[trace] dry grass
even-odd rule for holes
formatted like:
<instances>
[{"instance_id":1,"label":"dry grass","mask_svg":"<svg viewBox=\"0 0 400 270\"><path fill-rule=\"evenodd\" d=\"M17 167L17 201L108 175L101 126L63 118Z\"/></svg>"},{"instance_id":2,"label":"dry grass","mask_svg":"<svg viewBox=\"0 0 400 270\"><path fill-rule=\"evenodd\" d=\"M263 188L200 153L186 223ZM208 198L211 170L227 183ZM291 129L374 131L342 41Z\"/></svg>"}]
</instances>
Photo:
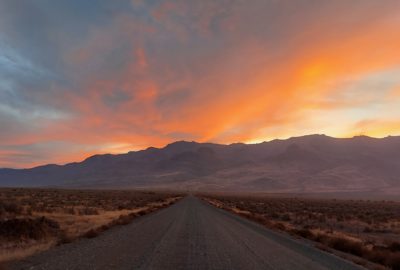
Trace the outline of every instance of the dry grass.
<instances>
[{"instance_id":1,"label":"dry grass","mask_svg":"<svg viewBox=\"0 0 400 270\"><path fill-rule=\"evenodd\" d=\"M47 240L39 241L35 241L31 243L28 243L23 246L23 248L19 247L14 247L2 249L2 251L0 254L0 262L4 262L14 260L22 259L26 257L30 256L36 253L47 250L48 249L56 244L56 240L50 241L46 239ZM2 269L0 266L0 270Z\"/></svg>"},{"instance_id":2,"label":"dry grass","mask_svg":"<svg viewBox=\"0 0 400 270\"><path fill-rule=\"evenodd\" d=\"M345 200L334 200L294 198L246 197L236 196L208 195L203 197L213 205L223 208L258 222L270 228L287 232L295 236L309 239L318 243L318 247L327 250L336 250L344 253L351 254L353 260L372 269L379 269L378 265L392 269L400 269L400 203L389 201Z\"/></svg>"},{"instance_id":3,"label":"dry grass","mask_svg":"<svg viewBox=\"0 0 400 270\"><path fill-rule=\"evenodd\" d=\"M125 225L129 223L135 218L172 204L182 196L178 194L153 192L145 191L104 191L82 190L32 189L0 189L0 263L25 257L46 249L57 244L67 243L81 237L91 238L116 225Z\"/></svg>"}]
</instances>

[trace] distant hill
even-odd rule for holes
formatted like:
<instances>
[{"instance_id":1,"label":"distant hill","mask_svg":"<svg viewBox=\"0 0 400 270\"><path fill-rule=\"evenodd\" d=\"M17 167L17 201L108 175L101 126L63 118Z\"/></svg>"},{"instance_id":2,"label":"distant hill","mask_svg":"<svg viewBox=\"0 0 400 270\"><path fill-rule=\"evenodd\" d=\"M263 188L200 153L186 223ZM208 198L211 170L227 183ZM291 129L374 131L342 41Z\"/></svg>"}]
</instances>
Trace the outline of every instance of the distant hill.
<instances>
[{"instance_id":1,"label":"distant hill","mask_svg":"<svg viewBox=\"0 0 400 270\"><path fill-rule=\"evenodd\" d=\"M226 145L180 141L170 144L163 148L150 148L140 151L117 155L96 155L88 158L82 162L63 165L47 165L29 169L0 169L0 186L35 187L49 186L54 187L87 188L146 188L150 187L173 188L188 190L204 190L313 193L318 192L373 192L393 194L400 194L400 137L390 137L379 139L362 136L346 139L339 139L321 135L306 136L255 144L236 144Z\"/></svg>"}]
</instances>

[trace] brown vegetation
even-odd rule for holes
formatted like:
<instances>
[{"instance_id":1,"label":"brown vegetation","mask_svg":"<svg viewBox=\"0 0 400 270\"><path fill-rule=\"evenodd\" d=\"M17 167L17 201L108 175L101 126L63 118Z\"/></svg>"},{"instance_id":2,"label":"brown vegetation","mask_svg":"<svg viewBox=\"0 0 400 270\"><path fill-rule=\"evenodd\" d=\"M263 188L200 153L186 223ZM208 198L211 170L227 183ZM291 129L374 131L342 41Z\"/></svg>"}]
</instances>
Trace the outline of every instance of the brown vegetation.
<instances>
[{"instance_id":1,"label":"brown vegetation","mask_svg":"<svg viewBox=\"0 0 400 270\"><path fill-rule=\"evenodd\" d=\"M335 200L292 198L248 197L213 195L208 195L203 197L215 206L229 210L260 223L270 228L287 232L293 235L317 242L320 248L330 251L335 250L341 253L351 254L350 258L356 262L375 269L377 264L390 269L400 269L400 202L384 201L349 200Z\"/></svg>"},{"instance_id":2,"label":"brown vegetation","mask_svg":"<svg viewBox=\"0 0 400 270\"><path fill-rule=\"evenodd\" d=\"M113 226L129 224L135 218L170 205L180 198L179 194L164 193L145 191L113 191L34 189L0 189L0 263L6 261L22 258L46 249L57 244L69 243L75 239L82 237L93 238Z\"/></svg>"}]
</instances>

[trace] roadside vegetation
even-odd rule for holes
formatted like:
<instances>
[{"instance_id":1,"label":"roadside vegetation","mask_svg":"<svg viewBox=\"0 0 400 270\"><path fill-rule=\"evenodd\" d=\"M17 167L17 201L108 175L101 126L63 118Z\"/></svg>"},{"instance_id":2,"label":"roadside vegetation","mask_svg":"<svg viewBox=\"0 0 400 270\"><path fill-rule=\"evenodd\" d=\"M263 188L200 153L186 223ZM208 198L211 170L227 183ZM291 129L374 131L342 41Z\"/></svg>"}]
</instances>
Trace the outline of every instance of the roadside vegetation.
<instances>
[{"instance_id":1,"label":"roadside vegetation","mask_svg":"<svg viewBox=\"0 0 400 270\"><path fill-rule=\"evenodd\" d=\"M168 206L181 198L180 194L166 193L147 191L74 190L5 188L0 190L0 263L23 258L57 245L70 242L82 237L91 238L95 237L104 231L114 226L128 224L135 218Z\"/></svg>"},{"instance_id":2,"label":"roadside vegetation","mask_svg":"<svg viewBox=\"0 0 400 270\"><path fill-rule=\"evenodd\" d=\"M204 195L203 198L215 206L228 210L264 225L269 228L286 232L294 236L308 239L316 242L316 246L326 251L335 253L371 269L400 269L400 202L386 201L318 199L292 198L282 198L259 196L254 197L226 195Z\"/></svg>"}]
</instances>

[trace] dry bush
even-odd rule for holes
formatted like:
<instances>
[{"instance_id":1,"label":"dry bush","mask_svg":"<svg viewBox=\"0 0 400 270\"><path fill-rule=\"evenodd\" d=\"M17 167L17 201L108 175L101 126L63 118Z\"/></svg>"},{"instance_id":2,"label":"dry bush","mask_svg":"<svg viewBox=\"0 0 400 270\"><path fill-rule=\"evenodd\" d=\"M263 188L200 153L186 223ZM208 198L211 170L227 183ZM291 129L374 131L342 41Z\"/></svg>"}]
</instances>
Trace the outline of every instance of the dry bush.
<instances>
[{"instance_id":1,"label":"dry bush","mask_svg":"<svg viewBox=\"0 0 400 270\"><path fill-rule=\"evenodd\" d=\"M93 238L98 236L101 232L99 229L90 229L90 230L86 232L83 236L87 238Z\"/></svg>"},{"instance_id":2,"label":"dry bush","mask_svg":"<svg viewBox=\"0 0 400 270\"><path fill-rule=\"evenodd\" d=\"M117 225L126 225L132 222L132 221L136 216L136 214L131 214L129 215L120 215L118 219L116 219L114 224Z\"/></svg>"},{"instance_id":3,"label":"dry bush","mask_svg":"<svg viewBox=\"0 0 400 270\"><path fill-rule=\"evenodd\" d=\"M388 245L388 249L392 251L393 252L400 252L400 242L393 242Z\"/></svg>"},{"instance_id":4,"label":"dry bush","mask_svg":"<svg viewBox=\"0 0 400 270\"><path fill-rule=\"evenodd\" d=\"M293 229L289 231L291 232L291 233L295 235L297 235L301 237L310 239L314 239L315 236L314 235L309 229Z\"/></svg>"},{"instance_id":5,"label":"dry bush","mask_svg":"<svg viewBox=\"0 0 400 270\"><path fill-rule=\"evenodd\" d=\"M396 252L396 253L390 255L386 258L385 265L392 268L394 270L400 270L400 252Z\"/></svg>"},{"instance_id":6,"label":"dry bush","mask_svg":"<svg viewBox=\"0 0 400 270\"><path fill-rule=\"evenodd\" d=\"M141 216L145 215L150 212L147 210L142 210L136 213L138 214L136 215Z\"/></svg>"},{"instance_id":7,"label":"dry bush","mask_svg":"<svg viewBox=\"0 0 400 270\"><path fill-rule=\"evenodd\" d=\"M5 216L15 216L21 214L23 210L23 208L16 203L12 202L11 203L2 201L0 201L0 217Z\"/></svg>"},{"instance_id":8,"label":"dry bush","mask_svg":"<svg viewBox=\"0 0 400 270\"><path fill-rule=\"evenodd\" d=\"M39 240L43 239L47 237L52 237L57 235L59 228L59 224L52 220L43 217L34 219L30 218L11 219L0 221L0 239L3 239L3 241L22 241L31 239L35 240Z\"/></svg>"},{"instance_id":9,"label":"dry bush","mask_svg":"<svg viewBox=\"0 0 400 270\"><path fill-rule=\"evenodd\" d=\"M112 226L129 224L135 217L140 216L169 205L182 196L178 194L145 191L109 190L70 190L42 189L0 188L0 254L7 254L0 257L0 262L6 260L20 258L27 256L56 244L62 244L71 242L80 237L95 237Z\"/></svg>"},{"instance_id":10,"label":"dry bush","mask_svg":"<svg viewBox=\"0 0 400 270\"><path fill-rule=\"evenodd\" d=\"M275 223L271 226L274 228L278 230L284 231L288 230L288 229L284 223L278 222L276 223Z\"/></svg>"},{"instance_id":11,"label":"dry bush","mask_svg":"<svg viewBox=\"0 0 400 270\"><path fill-rule=\"evenodd\" d=\"M337 250L352 254L361 257L367 257L369 253L369 250L364 247L362 243L349 240L344 238L336 237L332 237L327 244L331 247Z\"/></svg>"},{"instance_id":12,"label":"dry bush","mask_svg":"<svg viewBox=\"0 0 400 270\"><path fill-rule=\"evenodd\" d=\"M204 198L214 205L231 211L262 224L270 228L282 231L317 242L320 247L331 248L360 257L359 261L366 260L394 269L399 269L400 245L400 202L386 201L344 200L270 197L262 196L235 196L213 195L207 194Z\"/></svg>"},{"instance_id":13,"label":"dry bush","mask_svg":"<svg viewBox=\"0 0 400 270\"><path fill-rule=\"evenodd\" d=\"M75 240L74 237L73 237L69 235L64 232L61 232L59 235L57 243L57 245L65 244L73 242Z\"/></svg>"}]
</instances>

